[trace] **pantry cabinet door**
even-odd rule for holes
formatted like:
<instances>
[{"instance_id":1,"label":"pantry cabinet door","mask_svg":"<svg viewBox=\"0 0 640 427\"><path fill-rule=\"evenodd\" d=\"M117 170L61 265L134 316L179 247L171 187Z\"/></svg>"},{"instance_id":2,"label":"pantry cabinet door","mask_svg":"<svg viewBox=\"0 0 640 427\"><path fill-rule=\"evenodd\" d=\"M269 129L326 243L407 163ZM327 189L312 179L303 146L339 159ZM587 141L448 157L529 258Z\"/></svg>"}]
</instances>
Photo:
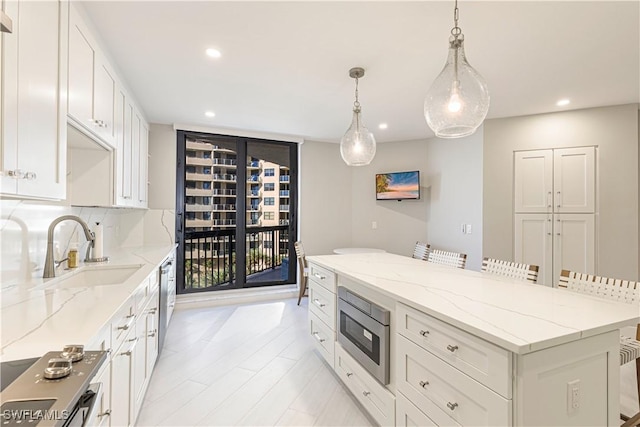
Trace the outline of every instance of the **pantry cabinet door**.
<instances>
[{"instance_id":1,"label":"pantry cabinet door","mask_svg":"<svg viewBox=\"0 0 640 427\"><path fill-rule=\"evenodd\" d=\"M539 271L537 283L548 286L553 286L553 270L552 266L553 260L553 223L551 214L515 214L514 253L514 261L517 262L535 265L539 266Z\"/></svg>"},{"instance_id":2,"label":"pantry cabinet door","mask_svg":"<svg viewBox=\"0 0 640 427\"><path fill-rule=\"evenodd\" d=\"M552 211L553 161L553 150L532 150L532 151L514 152L514 209L515 213L544 213Z\"/></svg>"},{"instance_id":3,"label":"pantry cabinet door","mask_svg":"<svg viewBox=\"0 0 640 427\"><path fill-rule=\"evenodd\" d=\"M583 273L596 274L595 267L595 216L592 214L556 214L554 222L554 277L556 285L562 269L575 271Z\"/></svg>"},{"instance_id":4,"label":"pantry cabinet door","mask_svg":"<svg viewBox=\"0 0 640 427\"><path fill-rule=\"evenodd\" d=\"M554 207L556 213L595 213L595 147L578 147L580 148L560 149L554 150Z\"/></svg>"}]
</instances>

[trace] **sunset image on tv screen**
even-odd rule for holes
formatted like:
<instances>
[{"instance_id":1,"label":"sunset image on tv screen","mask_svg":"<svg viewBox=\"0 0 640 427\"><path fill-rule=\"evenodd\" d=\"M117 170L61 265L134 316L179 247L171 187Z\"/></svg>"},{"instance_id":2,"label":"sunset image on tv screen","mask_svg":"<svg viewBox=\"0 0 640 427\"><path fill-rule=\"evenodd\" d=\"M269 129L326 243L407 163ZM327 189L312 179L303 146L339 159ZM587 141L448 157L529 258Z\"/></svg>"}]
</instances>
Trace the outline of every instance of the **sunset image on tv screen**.
<instances>
[{"instance_id":1,"label":"sunset image on tv screen","mask_svg":"<svg viewBox=\"0 0 640 427\"><path fill-rule=\"evenodd\" d=\"M415 172L404 172L380 174L376 174L376 187L377 199L419 199L419 173L414 171Z\"/></svg>"}]
</instances>

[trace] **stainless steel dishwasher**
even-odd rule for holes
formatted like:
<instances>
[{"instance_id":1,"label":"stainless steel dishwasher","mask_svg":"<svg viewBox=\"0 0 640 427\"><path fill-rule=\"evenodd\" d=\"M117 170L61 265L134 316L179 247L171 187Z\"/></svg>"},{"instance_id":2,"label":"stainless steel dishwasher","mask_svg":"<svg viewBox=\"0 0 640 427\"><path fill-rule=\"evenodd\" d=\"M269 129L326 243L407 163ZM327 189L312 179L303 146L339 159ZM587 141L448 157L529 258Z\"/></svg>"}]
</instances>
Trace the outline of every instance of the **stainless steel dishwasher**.
<instances>
[{"instance_id":1,"label":"stainless steel dishwasher","mask_svg":"<svg viewBox=\"0 0 640 427\"><path fill-rule=\"evenodd\" d=\"M168 257L163 263L160 268L159 297L159 323L158 327L159 341L158 351L159 355L162 350L166 333L169 304L169 295L170 291L169 287L175 283L170 277L171 270L174 259L173 257Z\"/></svg>"}]
</instances>

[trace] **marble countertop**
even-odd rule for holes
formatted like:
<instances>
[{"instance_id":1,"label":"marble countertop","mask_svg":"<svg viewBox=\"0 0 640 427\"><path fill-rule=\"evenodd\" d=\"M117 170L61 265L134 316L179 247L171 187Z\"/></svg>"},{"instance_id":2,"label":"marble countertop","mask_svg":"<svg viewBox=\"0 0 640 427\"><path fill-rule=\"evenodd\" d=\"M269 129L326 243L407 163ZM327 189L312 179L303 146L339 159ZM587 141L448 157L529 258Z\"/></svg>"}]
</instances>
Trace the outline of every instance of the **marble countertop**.
<instances>
[{"instance_id":1,"label":"marble countertop","mask_svg":"<svg viewBox=\"0 0 640 427\"><path fill-rule=\"evenodd\" d=\"M456 269L398 255L372 253L364 254L307 256L309 261L329 269L344 277L352 279L372 289L515 353L523 354L640 323L640 306L616 302L555 288L521 282L468 270Z\"/></svg>"},{"instance_id":2,"label":"marble countertop","mask_svg":"<svg viewBox=\"0 0 640 427\"><path fill-rule=\"evenodd\" d=\"M176 245L123 248L109 253L110 261L104 265L110 267L132 265L140 265L139 269L121 284L116 285L77 287L66 289L55 289L54 284L60 279L35 279L28 283L22 283L5 287L0 290L1 314L0 362L40 356L49 351L60 349L66 344L88 344L105 327L115 313L154 270L158 268ZM51 282L54 288L47 288ZM96 265L89 268L100 268Z\"/></svg>"}]
</instances>

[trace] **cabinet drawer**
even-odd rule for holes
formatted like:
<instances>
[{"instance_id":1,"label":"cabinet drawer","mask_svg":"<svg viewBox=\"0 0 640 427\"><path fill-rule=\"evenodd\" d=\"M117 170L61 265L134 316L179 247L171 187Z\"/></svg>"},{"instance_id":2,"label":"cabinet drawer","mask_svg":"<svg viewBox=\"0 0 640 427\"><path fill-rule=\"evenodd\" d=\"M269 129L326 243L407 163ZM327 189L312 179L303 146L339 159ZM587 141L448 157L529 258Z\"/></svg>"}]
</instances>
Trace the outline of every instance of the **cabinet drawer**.
<instances>
[{"instance_id":1,"label":"cabinet drawer","mask_svg":"<svg viewBox=\"0 0 640 427\"><path fill-rule=\"evenodd\" d=\"M336 281L335 274L331 271L327 269L312 263L310 263L309 270L309 279L315 282L335 294L336 292Z\"/></svg>"},{"instance_id":2,"label":"cabinet drawer","mask_svg":"<svg viewBox=\"0 0 640 427\"><path fill-rule=\"evenodd\" d=\"M336 304L335 300L336 296L325 288L313 281L310 281L309 286L309 310L319 318L334 331L336 328Z\"/></svg>"},{"instance_id":3,"label":"cabinet drawer","mask_svg":"<svg viewBox=\"0 0 640 427\"><path fill-rule=\"evenodd\" d=\"M420 408L427 408L434 404L441 410L457 422L463 425L492 426L500 425L504 426L511 425L512 413L511 400L506 399L453 367L436 356L401 336L397 336L397 386L400 391Z\"/></svg>"},{"instance_id":4,"label":"cabinet drawer","mask_svg":"<svg viewBox=\"0 0 640 427\"><path fill-rule=\"evenodd\" d=\"M309 316L310 333L313 340L318 351L326 360L333 369L334 364L334 358L335 332L332 330L310 311Z\"/></svg>"},{"instance_id":5,"label":"cabinet drawer","mask_svg":"<svg viewBox=\"0 0 640 427\"><path fill-rule=\"evenodd\" d=\"M405 397L402 393L398 393L396 397L396 426L399 427L442 426L451 426L460 427L459 423L452 419L438 408L432 402L428 408L422 408L430 414L428 416Z\"/></svg>"},{"instance_id":6,"label":"cabinet drawer","mask_svg":"<svg viewBox=\"0 0 640 427\"><path fill-rule=\"evenodd\" d=\"M508 351L425 314L398 302L397 307L397 332L427 350L433 353L450 364L508 399L512 397L512 384L511 380L512 356Z\"/></svg>"},{"instance_id":7,"label":"cabinet drawer","mask_svg":"<svg viewBox=\"0 0 640 427\"><path fill-rule=\"evenodd\" d=\"M122 343L129 332L135 328L135 298L129 298L129 299L112 319L111 326L111 347L114 351L119 348Z\"/></svg>"},{"instance_id":8,"label":"cabinet drawer","mask_svg":"<svg viewBox=\"0 0 640 427\"><path fill-rule=\"evenodd\" d=\"M392 393L379 383L338 344L336 344L335 370L342 381L353 394L356 399L361 403L372 417L382 426L393 426L395 423L395 398Z\"/></svg>"}]
</instances>

